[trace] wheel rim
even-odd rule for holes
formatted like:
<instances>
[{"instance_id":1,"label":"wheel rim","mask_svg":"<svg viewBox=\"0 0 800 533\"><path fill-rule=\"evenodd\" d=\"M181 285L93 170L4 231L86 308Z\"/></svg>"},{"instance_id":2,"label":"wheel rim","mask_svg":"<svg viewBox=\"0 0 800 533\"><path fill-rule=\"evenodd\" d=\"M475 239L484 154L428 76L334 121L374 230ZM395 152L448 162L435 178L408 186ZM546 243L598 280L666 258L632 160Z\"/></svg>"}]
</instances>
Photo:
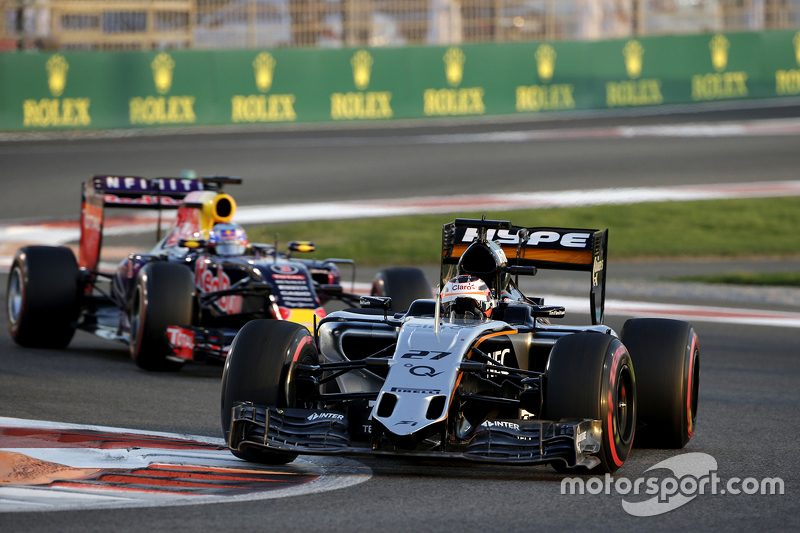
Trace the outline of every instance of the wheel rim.
<instances>
[{"instance_id":1,"label":"wheel rim","mask_svg":"<svg viewBox=\"0 0 800 533\"><path fill-rule=\"evenodd\" d=\"M20 268L17 266L12 271L8 286L7 301L7 309L9 321L14 325L18 322L22 310L23 300L23 280Z\"/></svg>"},{"instance_id":2,"label":"wheel rim","mask_svg":"<svg viewBox=\"0 0 800 533\"><path fill-rule=\"evenodd\" d=\"M621 442L626 443L630 441L632 437L634 426L633 415L634 417L634 404L635 400L632 393L633 389L630 370L626 364L621 369L618 377L615 397L615 422L617 435L619 435Z\"/></svg>"}]
</instances>

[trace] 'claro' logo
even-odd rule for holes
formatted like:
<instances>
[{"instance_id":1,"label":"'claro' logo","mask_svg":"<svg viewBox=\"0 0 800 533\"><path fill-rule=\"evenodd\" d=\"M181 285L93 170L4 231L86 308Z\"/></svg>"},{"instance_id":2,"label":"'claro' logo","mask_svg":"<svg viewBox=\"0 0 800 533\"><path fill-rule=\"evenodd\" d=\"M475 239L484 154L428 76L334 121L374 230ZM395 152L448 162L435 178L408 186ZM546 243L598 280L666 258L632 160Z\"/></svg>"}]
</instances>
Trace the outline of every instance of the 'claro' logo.
<instances>
[{"instance_id":1,"label":"'claro' logo","mask_svg":"<svg viewBox=\"0 0 800 533\"><path fill-rule=\"evenodd\" d=\"M280 122L295 121L297 117L294 108L295 96L291 94L252 94L247 96L241 95L236 95L231 98L231 121L235 123ZM256 87L260 93L268 93L272 87L277 60L268 52L260 52L252 62Z\"/></svg>"},{"instance_id":2,"label":"'claro' logo","mask_svg":"<svg viewBox=\"0 0 800 533\"><path fill-rule=\"evenodd\" d=\"M608 107L621 107L663 104L663 96L661 92L662 80L653 78L640 78L643 69L645 49L638 40L630 39L623 48L622 53L627 74L630 79L621 81L611 81L606 83L606 102Z\"/></svg>"},{"instance_id":3,"label":"'claro' logo","mask_svg":"<svg viewBox=\"0 0 800 533\"><path fill-rule=\"evenodd\" d=\"M374 59L367 50L358 50L352 57L350 61L352 69L354 85L358 91L331 94L331 119L336 120L387 119L393 116L391 105L392 93L388 91L366 91L370 84Z\"/></svg>"},{"instance_id":4,"label":"'claro' logo","mask_svg":"<svg viewBox=\"0 0 800 533\"><path fill-rule=\"evenodd\" d=\"M423 96L425 116L449 116L480 115L485 113L485 106L483 100L485 92L482 87L459 88L463 78L466 55L459 47L450 47L443 56L445 67L445 77L448 84L452 88L432 89L425 89Z\"/></svg>"},{"instance_id":5,"label":"'claro' logo","mask_svg":"<svg viewBox=\"0 0 800 533\"><path fill-rule=\"evenodd\" d=\"M180 124L193 123L197 120L194 110L195 96L167 96L173 84L173 75L176 64L173 58L166 52L161 52L152 60L151 66L155 88L159 96L134 97L129 100L129 117L131 125L142 124L146 125L161 124Z\"/></svg>"},{"instance_id":6,"label":"'claro' logo","mask_svg":"<svg viewBox=\"0 0 800 533\"><path fill-rule=\"evenodd\" d=\"M61 54L55 54L47 60L45 65L49 90L53 98L31 99L23 101L23 125L30 127L52 127L63 126L76 127L87 126L91 124L91 118L89 112L90 98L61 98L67 84L69 67L67 60Z\"/></svg>"}]
</instances>

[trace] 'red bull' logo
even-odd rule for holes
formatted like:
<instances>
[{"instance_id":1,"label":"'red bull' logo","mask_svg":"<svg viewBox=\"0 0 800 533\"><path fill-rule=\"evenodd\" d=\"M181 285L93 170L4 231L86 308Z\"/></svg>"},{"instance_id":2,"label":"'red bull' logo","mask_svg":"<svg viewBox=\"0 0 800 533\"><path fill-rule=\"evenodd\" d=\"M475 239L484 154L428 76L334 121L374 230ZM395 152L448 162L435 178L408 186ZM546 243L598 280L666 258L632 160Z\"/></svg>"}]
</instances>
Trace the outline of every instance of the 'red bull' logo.
<instances>
[{"instance_id":1,"label":"'red bull' logo","mask_svg":"<svg viewBox=\"0 0 800 533\"><path fill-rule=\"evenodd\" d=\"M208 293L220 291L230 288L230 279L221 266L217 266L216 271L209 269L207 261L200 260L197 264L195 272L195 284L198 289L204 293ZM238 295L233 295L229 296L223 296L215 301L216 306L227 314L237 314L241 312L242 302L242 297Z\"/></svg>"}]
</instances>

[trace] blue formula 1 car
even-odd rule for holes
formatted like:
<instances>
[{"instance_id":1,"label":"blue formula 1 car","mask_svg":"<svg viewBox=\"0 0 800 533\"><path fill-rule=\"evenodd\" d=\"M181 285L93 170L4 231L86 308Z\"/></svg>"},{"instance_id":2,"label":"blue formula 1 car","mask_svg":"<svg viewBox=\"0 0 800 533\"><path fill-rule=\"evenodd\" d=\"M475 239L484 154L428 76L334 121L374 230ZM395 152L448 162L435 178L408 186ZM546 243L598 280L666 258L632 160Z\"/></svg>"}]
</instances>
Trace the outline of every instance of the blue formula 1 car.
<instances>
[{"instance_id":1,"label":"blue formula 1 car","mask_svg":"<svg viewBox=\"0 0 800 533\"><path fill-rule=\"evenodd\" d=\"M9 273L7 296L9 331L15 342L23 346L62 348L68 345L77 328L128 345L136 365L149 370L176 370L187 361L224 360L239 329L252 319L284 321L312 330L315 322L325 317L324 303L337 300L352 305L358 302L358 296L343 290L339 265L356 266L350 259L299 259L293 254L315 251L312 242L289 242L287 251L280 253L274 245L249 243L244 229L233 222L237 202L222 187L241 183L241 179L219 176L197 179L161 178L153 180L121 176L96 176L83 185L79 260L68 247L30 246L18 250ZM157 210L159 233L156 246L148 253L129 254L112 274L98 270L106 207ZM431 287L422 270L411 268L388 268L375 275L372 294L394 297L396 310L406 309L414 299L431 297ZM162 209L177 209L177 217L163 238L160 234Z\"/></svg>"}]
</instances>

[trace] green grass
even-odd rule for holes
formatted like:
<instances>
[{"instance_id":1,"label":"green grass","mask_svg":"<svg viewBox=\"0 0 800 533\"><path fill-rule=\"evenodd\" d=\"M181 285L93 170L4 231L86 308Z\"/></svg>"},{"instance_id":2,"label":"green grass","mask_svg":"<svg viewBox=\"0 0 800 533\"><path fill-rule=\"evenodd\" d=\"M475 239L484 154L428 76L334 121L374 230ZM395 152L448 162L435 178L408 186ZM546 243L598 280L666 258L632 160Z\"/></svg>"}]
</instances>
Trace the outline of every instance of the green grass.
<instances>
[{"instance_id":1,"label":"green grass","mask_svg":"<svg viewBox=\"0 0 800 533\"><path fill-rule=\"evenodd\" d=\"M733 273L715 275L682 277L672 278L677 281L689 281L707 283L714 283L744 285L775 286L793 286L800 287L800 272L755 273L751 272L731 272Z\"/></svg>"},{"instance_id":2,"label":"green grass","mask_svg":"<svg viewBox=\"0 0 800 533\"><path fill-rule=\"evenodd\" d=\"M249 234L251 242L273 242L275 232L279 233L282 250L288 240L313 240L318 247L314 257L337 257L354 259L359 264L437 264L441 246L441 226L457 217L478 218L485 213L489 219L509 220L516 225L609 229L609 257L614 259L650 257L744 257L758 255L800 256L800 197L781 198L647 203L611 206L495 212L476 211L445 215L425 215L364 219L276 224L251 228Z\"/></svg>"}]
</instances>

